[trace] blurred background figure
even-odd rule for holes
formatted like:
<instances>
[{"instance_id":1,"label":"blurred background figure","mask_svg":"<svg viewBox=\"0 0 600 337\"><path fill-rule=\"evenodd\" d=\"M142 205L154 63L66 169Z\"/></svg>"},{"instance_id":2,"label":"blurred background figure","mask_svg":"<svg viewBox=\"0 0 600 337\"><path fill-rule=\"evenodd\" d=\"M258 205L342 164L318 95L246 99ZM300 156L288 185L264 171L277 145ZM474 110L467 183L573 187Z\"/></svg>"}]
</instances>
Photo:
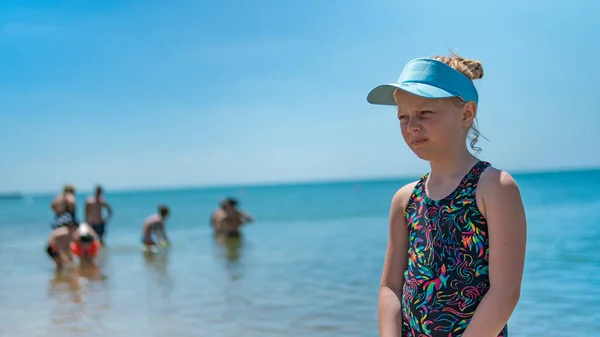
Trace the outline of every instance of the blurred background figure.
<instances>
[{"instance_id":1,"label":"blurred background figure","mask_svg":"<svg viewBox=\"0 0 600 337\"><path fill-rule=\"evenodd\" d=\"M158 244L165 247L170 244L165 231L165 222L167 218L170 214L170 211L168 207L164 205L160 205L158 208L158 213L148 216L143 225L142 232L142 242L145 247L144 248L148 250L152 250L156 249ZM153 239L156 238L156 241Z\"/></svg>"},{"instance_id":2,"label":"blurred background figure","mask_svg":"<svg viewBox=\"0 0 600 337\"><path fill-rule=\"evenodd\" d=\"M55 218L51 225L52 229L65 225L70 224L73 222L77 222L76 215L76 209L75 188L72 184L67 184L63 187L63 191L53 199L50 205L52 210L55 214Z\"/></svg>"},{"instance_id":3,"label":"blurred background figure","mask_svg":"<svg viewBox=\"0 0 600 337\"><path fill-rule=\"evenodd\" d=\"M87 198L85 205L86 222L91 226L98 236L101 244L104 245L104 236L106 232L106 227L113 214L112 209L105 199L102 186L96 186L94 195ZM105 218L102 213L103 209L106 209L107 213Z\"/></svg>"},{"instance_id":4,"label":"blurred background figure","mask_svg":"<svg viewBox=\"0 0 600 337\"><path fill-rule=\"evenodd\" d=\"M101 248L101 244L99 236L89 224L85 223L81 223L77 228L74 234L74 238L70 245L71 252L80 259L80 265L92 265Z\"/></svg>"},{"instance_id":5,"label":"blurred background figure","mask_svg":"<svg viewBox=\"0 0 600 337\"><path fill-rule=\"evenodd\" d=\"M220 202L220 207L215 211L211 217L211 223L216 234L222 234L228 237L238 237L241 235L240 230L241 226L253 221L252 217L245 212L238 209L238 201L234 198L229 197Z\"/></svg>"},{"instance_id":6,"label":"blurred background figure","mask_svg":"<svg viewBox=\"0 0 600 337\"><path fill-rule=\"evenodd\" d=\"M73 241L75 233L78 227L74 221L67 224L62 225L52 230L52 231L48 238L47 242L46 251L49 256L55 263L57 270L60 270L65 264L73 261L70 246Z\"/></svg>"}]
</instances>

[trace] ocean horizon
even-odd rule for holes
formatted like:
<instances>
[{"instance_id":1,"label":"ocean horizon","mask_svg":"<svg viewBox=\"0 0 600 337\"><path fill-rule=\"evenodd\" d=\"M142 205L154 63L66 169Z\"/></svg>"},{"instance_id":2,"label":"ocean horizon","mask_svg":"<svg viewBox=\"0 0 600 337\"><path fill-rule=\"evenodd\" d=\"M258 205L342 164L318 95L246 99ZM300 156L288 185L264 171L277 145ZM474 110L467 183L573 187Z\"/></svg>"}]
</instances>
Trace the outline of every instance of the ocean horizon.
<instances>
[{"instance_id":1,"label":"ocean horizon","mask_svg":"<svg viewBox=\"0 0 600 337\"><path fill-rule=\"evenodd\" d=\"M416 180L427 171L425 171L421 174L406 174L395 176L375 176L340 178L333 177L318 179L290 180L274 181L250 182L206 184L154 185L127 187L118 187L114 188L98 183L106 188L108 193L114 194L146 192L168 192L194 190L208 190L269 187L278 186L285 187L336 184L348 184L360 182L386 182ZM591 172L600 171L600 167L591 166L589 167L571 167L544 169L522 170L506 170L516 179L523 176L538 175L550 175L564 173L568 173ZM59 185L56 190L32 191L1 191L0 195L13 194L20 194L25 197L42 197L59 194L63 185ZM89 194L93 193L95 184L90 187L86 187L76 186L78 193L84 193Z\"/></svg>"}]
</instances>

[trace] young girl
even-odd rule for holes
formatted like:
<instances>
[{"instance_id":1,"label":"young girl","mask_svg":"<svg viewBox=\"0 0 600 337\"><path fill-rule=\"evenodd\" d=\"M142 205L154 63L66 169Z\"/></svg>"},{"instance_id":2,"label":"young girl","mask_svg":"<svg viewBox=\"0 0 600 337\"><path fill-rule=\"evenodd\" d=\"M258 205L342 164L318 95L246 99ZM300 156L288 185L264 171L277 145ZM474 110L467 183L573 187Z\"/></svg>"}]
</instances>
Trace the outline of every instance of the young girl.
<instances>
[{"instance_id":1,"label":"young girl","mask_svg":"<svg viewBox=\"0 0 600 337\"><path fill-rule=\"evenodd\" d=\"M160 246L164 248L169 247L169 241L166 235L165 228L165 224L166 220L170 214L170 209L164 205L158 205L158 213L148 216L143 224L141 241L144 246L142 250L146 251L157 252L157 247ZM158 242L154 242L153 236L156 237Z\"/></svg>"},{"instance_id":2,"label":"young girl","mask_svg":"<svg viewBox=\"0 0 600 337\"><path fill-rule=\"evenodd\" d=\"M80 259L80 264L94 264L94 259L98 254L102 247L100 239L97 233L94 231L92 226L86 223L80 223L76 232L74 241L70 243L71 252Z\"/></svg>"},{"instance_id":3,"label":"young girl","mask_svg":"<svg viewBox=\"0 0 600 337\"><path fill-rule=\"evenodd\" d=\"M483 77L482 63L453 56L413 60L408 63L396 83L378 86L369 93L367 99L371 104L396 105L402 135L409 148L420 158L429 162L431 171L420 179L399 189L391 203L388 244L383 269L379 299L379 324L381 337L455 337L506 337L508 321L519 299L526 245L526 222L524 209L518 187L510 175L475 157L467 148L467 136L471 133L470 147L475 150L479 133L474 125L478 104L478 94L472 80Z\"/></svg>"}]
</instances>

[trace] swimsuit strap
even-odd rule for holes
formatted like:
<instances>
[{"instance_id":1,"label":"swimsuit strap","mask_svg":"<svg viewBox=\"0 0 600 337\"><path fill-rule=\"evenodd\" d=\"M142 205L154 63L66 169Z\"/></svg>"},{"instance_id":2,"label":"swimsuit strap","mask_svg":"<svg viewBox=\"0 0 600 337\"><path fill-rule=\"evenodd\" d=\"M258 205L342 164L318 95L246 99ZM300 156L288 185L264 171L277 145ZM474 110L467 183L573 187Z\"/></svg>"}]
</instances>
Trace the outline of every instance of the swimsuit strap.
<instances>
[{"instance_id":1,"label":"swimsuit strap","mask_svg":"<svg viewBox=\"0 0 600 337\"><path fill-rule=\"evenodd\" d=\"M461 198L469 196L474 196L480 177L484 170L491 165L489 162L483 161L478 161L463 177L457 186L449 195L442 199L437 201L456 199L454 198ZM421 177L413 190L410 200L417 199L418 202L426 199L425 184L430 173L424 173Z\"/></svg>"}]
</instances>

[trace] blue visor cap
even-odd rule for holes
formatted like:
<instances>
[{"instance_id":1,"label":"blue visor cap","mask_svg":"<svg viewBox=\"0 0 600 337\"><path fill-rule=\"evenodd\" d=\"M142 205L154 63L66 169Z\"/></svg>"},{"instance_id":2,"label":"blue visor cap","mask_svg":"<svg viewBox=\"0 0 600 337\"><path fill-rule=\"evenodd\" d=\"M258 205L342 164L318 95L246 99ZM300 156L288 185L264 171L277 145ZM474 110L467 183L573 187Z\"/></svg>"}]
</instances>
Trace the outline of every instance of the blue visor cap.
<instances>
[{"instance_id":1,"label":"blue visor cap","mask_svg":"<svg viewBox=\"0 0 600 337\"><path fill-rule=\"evenodd\" d=\"M425 58L420 58L412 60L406 64L397 82L378 86L372 90L367 97L367 101L372 104L385 105L396 105L394 98L394 90L399 89L424 98L439 98L460 97L464 102L473 101L478 104L478 93L472 81L464 75L447 64L437 60Z\"/></svg>"}]
</instances>

